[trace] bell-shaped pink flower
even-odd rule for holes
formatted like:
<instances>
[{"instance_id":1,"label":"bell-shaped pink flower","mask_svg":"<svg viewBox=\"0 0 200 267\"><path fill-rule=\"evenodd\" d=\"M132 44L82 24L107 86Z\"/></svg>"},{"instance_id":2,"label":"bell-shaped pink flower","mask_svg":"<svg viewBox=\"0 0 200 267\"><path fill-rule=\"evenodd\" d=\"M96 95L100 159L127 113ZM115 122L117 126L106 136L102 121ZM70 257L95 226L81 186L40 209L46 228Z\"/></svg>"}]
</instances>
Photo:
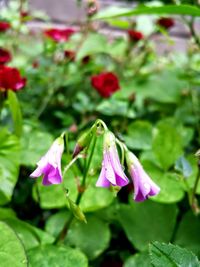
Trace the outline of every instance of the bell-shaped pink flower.
<instances>
[{"instance_id":1,"label":"bell-shaped pink flower","mask_svg":"<svg viewBox=\"0 0 200 267\"><path fill-rule=\"evenodd\" d=\"M141 164L135 155L129 151L129 152L126 153L126 159L130 174L133 181L134 189L134 200L138 202L146 200L149 196L153 196L157 195L160 191L160 189L151 179L148 175L143 168Z\"/></svg>"},{"instance_id":2,"label":"bell-shaped pink flower","mask_svg":"<svg viewBox=\"0 0 200 267\"><path fill-rule=\"evenodd\" d=\"M60 184L62 181L61 162L62 152L63 154L64 148L64 142L62 137L59 137L54 141L52 145L48 151L40 160L37 164L38 167L36 169L29 177L36 178L40 176L43 175L43 182L42 180L43 185Z\"/></svg>"},{"instance_id":3,"label":"bell-shaped pink flower","mask_svg":"<svg viewBox=\"0 0 200 267\"><path fill-rule=\"evenodd\" d=\"M126 185L130 182L129 181L124 172L120 162L115 141L115 137L113 133L109 131L107 131L104 135L104 139L103 158L102 167L100 175L97 181L96 186L101 187L108 187L111 185L115 186L119 186L121 187Z\"/></svg>"}]
</instances>

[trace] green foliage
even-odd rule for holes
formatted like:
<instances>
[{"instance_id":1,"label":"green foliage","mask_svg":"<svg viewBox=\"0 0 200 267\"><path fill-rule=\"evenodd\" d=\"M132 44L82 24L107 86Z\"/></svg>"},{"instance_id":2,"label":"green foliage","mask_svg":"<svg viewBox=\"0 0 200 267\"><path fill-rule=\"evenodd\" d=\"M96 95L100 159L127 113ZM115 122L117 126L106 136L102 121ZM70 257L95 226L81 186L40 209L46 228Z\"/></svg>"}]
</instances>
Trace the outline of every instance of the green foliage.
<instances>
[{"instance_id":1,"label":"green foliage","mask_svg":"<svg viewBox=\"0 0 200 267\"><path fill-rule=\"evenodd\" d=\"M138 8L132 9L117 7L112 7L106 10L104 10L97 15L96 15L94 19L106 19L116 17L132 16L146 14L158 14L163 15L167 14L171 15L175 14L176 15L183 15L200 16L200 12L199 8L191 5L165 5L167 6L163 6L157 7L158 6L153 7L143 6L139 6Z\"/></svg>"},{"instance_id":2,"label":"green foliage","mask_svg":"<svg viewBox=\"0 0 200 267\"><path fill-rule=\"evenodd\" d=\"M167 242L171 239L175 225L177 213L177 209L176 205L166 205L155 203L151 201L149 201L142 203L135 203L133 202L129 205L124 205L124 204L119 207L118 218L128 238L134 247L142 251L146 250L149 243L156 240L161 241Z\"/></svg>"},{"instance_id":3,"label":"green foliage","mask_svg":"<svg viewBox=\"0 0 200 267\"><path fill-rule=\"evenodd\" d=\"M88 215L86 218L87 220L87 224L78 221L74 221L71 226L69 230L68 234L65 240L65 243L73 247L75 247L79 248L87 255L90 260L95 258L98 256L108 247L109 243L111 237L109 228L107 224L106 224L101 220L97 218L92 215Z\"/></svg>"},{"instance_id":4,"label":"green foliage","mask_svg":"<svg viewBox=\"0 0 200 267\"><path fill-rule=\"evenodd\" d=\"M198 160L195 154L200 144L200 82L198 73L200 69L199 38L196 28L195 16L200 17L200 8L192 3L184 0L180 4L160 5L143 1L145 5L139 5L133 9L113 6L107 10L98 11L97 14L82 22L80 29L67 40L61 42L54 40L38 30L32 34L28 21L38 17L32 9L28 17L23 17L18 13L28 7L26 1L12 1L1 9L1 19L10 22L12 27L8 31L0 33L0 47L10 50L13 58L9 65L18 68L22 77L27 78L27 86L14 92L0 87L0 229L1 233L0 248L0 266L33 267L98 267L102 266L147 267L178 267L199 266L200 250L199 230L200 226L199 214L194 216L199 210L200 183L196 183L199 175ZM126 187L97 188L96 183L102 168L104 122L118 139L117 148L122 167L130 182ZM42 177L34 179L29 178L39 161L49 149L54 139L62 133L65 137L65 148L62 158L62 174L66 170L61 185L42 186ZM125 145L139 158L148 176L161 188L160 193L141 203L134 202L133 198L134 190L126 160L124 160ZM117 77L120 88L105 99L97 87L108 90L112 85L112 81L98 81L98 86L91 83L91 77L105 72L113 72ZM80 145L86 146L75 159L72 159L73 150L81 133L87 132L97 119L97 139L94 151L90 135L85 143L79 140ZM174 52L173 47L177 48L179 26L178 19L187 27L188 36L186 52ZM158 26L157 20L163 16L175 20L175 29L165 29ZM127 30L141 31L144 37L137 41L132 40ZM0 74L0 86L5 77ZM71 58L67 56L66 50L72 54ZM100 23L97 19L104 19L104 23ZM46 16L39 16L46 22ZM108 24L109 28L100 29ZM9 82L16 78L12 76ZM107 168L105 173L110 174ZM146 184L141 180L145 188Z\"/></svg>"},{"instance_id":5,"label":"green foliage","mask_svg":"<svg viewBox=\"0 0 200 267\"><path fill-rule=\"evenodd\" d=\"M30 267L35 267L54 266L60 266L81 267L88 267L87 259L84 254L77 250L65 246L61 246L45 245L47 246L43 246L32 249L28 251L28 258L30 263Z\"/></svg>"},{"instance_id":6,"label":"green foliage","mask_svg":"<svg viewBox=\"0 0 200 267\"><path fill-rule=\"evenodd\" d=\"M10 267L14 266L19 267L24 267L28 266L27 261L27 259L24 248L21 242L15 233L6 223L2 222L0 222L1 239L0 240L0 258L1 266L4 267Z\"/></svg>"},{"instance_id":7,"label":"green foliage","mask_svg":"<svg viewBox=\"0 0 200 267\"><path fill-rule=\"evenodd\" d=\"M195 255L185 249L179 247L171 244L166 244L157 242L153 242L150 246L150 252L151 262L153 266L158 267L162 267L166 266L171 267L177 266L178 267L186 267L190 266L195 267L199 267L200 263Z\"/></svg>"},{"instance_id":8,"label":"green foliage","mask_svg":"<svg viewBox=\"0 0 200 267\"><path fill-rule=\"evenodd\" d=\"M6 128L1 128L0 131L0 204L3 205L9 202L11 199L13 192L13 190L18 178L19 169L20 157L20 147L18 138L14 135L10 134Z\"/></svg>"},{"instance_id":9,"label":"green foliage","mask_svg":"<svg viewBox=\"0 0 200 267\"><path fill-rule=\"evenodd\" d=\"M194 215L190 212L187 212L182 218L179 225L176 235L175 240L175 244L179 245L192 251L199 257L200 255L200 248L199 250L200 244L200 238L198 232L199 232L200 222L199 218Z\"/></svg>"},{"instance_id":10,"label":"green foliage","mask_svg":"<svg viewBox=\"0 0 200 267\"><path fill-rule=\"evenodd\" d=\"M21 136L22 132L23 123L22 120L22 116L20 106L18 99L16 95L13 91L9 90L8 93L8 102L9 106L12 116L14 127L14 133L19 137Z\"/></svg>"}]
</instances>

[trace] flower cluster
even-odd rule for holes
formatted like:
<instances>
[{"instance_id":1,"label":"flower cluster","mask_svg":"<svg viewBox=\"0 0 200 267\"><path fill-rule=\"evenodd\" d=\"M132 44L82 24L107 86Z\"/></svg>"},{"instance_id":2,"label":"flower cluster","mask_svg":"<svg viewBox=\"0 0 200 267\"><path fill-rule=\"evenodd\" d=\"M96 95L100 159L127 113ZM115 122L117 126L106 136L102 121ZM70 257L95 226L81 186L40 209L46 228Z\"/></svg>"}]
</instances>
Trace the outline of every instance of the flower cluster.
<instances>
[{"instance_id":1,"label":"flower cluster","mask_svg":"<svg viewBox=\"0 0 200 267\"><path fill-rule=\"evenodd\" d=\"M102 164L102 168L98 179L96 183L96 187L107 187L114 186L121 187L125 186L129 184L129 180L125 173L119 158L116 141L118 141L122 150L125 155L126 162L134 187L134 200L139 202L145 200L149 197L157 195L159 193L160 189L151 179L145 171L137 158L133 153L128 150L126 146L116 139L115 135L104 126L103 158ZM62 136L55 140L49 150L43 158L37 163L37 167L35 171L30 175L33 179L42 175L43 175L43 185L58 184L62 182L61 161L62 154L64 150L64 142ZM89 131L85 132L79 139L77 144L74 150L74 159L71 161L74 161L80 152L87 148L92 138L93 134L96 134L95 129L97 132L96 124L94 124ZM71 166L70 162L67 166Z\"/></svg>"}]
</instances>

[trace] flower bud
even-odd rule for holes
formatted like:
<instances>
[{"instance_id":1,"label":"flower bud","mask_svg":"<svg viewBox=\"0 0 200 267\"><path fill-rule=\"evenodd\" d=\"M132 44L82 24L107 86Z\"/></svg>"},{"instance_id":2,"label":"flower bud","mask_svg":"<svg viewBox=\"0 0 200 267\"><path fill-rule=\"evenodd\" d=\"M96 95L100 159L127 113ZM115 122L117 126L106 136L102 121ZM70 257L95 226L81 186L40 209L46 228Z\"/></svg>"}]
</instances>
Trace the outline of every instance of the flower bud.
<instances>
[{"instance_id":1,"label":"flower bud","mask_svg":"<svg viewBox=\"0 0 200 267\"><path fill-rule=\"evenodd\" d=\"M84 222L87 223L87 222L86 218L84 214L78 205L73 201L69 198L68 194L66 194L67 199L69 204L69 207L76 219L77 218L79 220Z\"/></svg>"},{"instance_id":2,"label":"flower bud","mask_svg":"<svg viewBox=\"0 0 200 267\"><path fill-rule=\"evenodd\" d=\"M93 134L94 127L91 128L87 131L82 134L79 138L75 146L75 148L73 154L73 158L75 157L82 151L87 147L88 147L92 138Z\"/></svg>"}]
</instances>

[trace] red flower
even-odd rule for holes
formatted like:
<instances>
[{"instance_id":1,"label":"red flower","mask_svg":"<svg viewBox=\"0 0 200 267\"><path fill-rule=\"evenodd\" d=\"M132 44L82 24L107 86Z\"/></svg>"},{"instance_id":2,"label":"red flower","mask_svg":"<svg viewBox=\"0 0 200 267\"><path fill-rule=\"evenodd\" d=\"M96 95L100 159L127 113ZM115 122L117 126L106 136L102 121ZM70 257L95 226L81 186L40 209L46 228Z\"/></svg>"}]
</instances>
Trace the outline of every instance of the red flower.
<instances>
[{"instance_id":1,"label":"red flower","mask_svg":"<svg viewBox=\"0 0 200 267\"><path fill-rule=\"evenodd\" d=\"M20 16L23 18L25 18L29 16L31 14L27 11L22 10L20 13Z\"/></svg>"},{"instance_id":2,"label":"red flower","mask_svg":"<svg viewBox=\"0 0 200 267\"><path fill-rule=\"evenodd\" d=\"M157 25L158 25L166 29L168 29L174 26L175 24L174 20L170 18L161 18L157 20Z\"/></svg>"},{"instance_id":3,"label":"red flower","mask_svg":"<svg viewBox=\"0 0 200 267\"><path fill-rule=\"evenodd\" d=\"M106 72L98 75L95 75L91 77L91 82L92 86L96 89L101 96L105 98L109 98L112 94L120 89L119 82L117 77L114 73L110 72Z\"/></svg>"},{"instance_id":4,"label":"red flower","mask_svg":"<svg viewBox=\"0 0 200 267\"><path fill-rule=\"evenodd\" d=\"M67 41L70 37L71 35L75 33L75 30L70 28L63 29L59 29L51 28L53 29L49 29L44 32L44 34L48 37L52 39L56 42L62 42Z\"/></svg>"},{"instance_id":5,"label":"red flower","mask_svg":"<svg viewBox=\"0 0 200 267\"><path fill-rule=\"evenodd\" d=\"M88 64L91 59L91 58L88 54L88 56L83 57L82 62L84 64Z\"/></svg>"},{"instance_id":6,"label":"red flower","mask_svg":"<svg viewBox=\"0 0 200 267\"><path fill-rule=\"evenodd\" d=\"M6 66L1 66L0 69L0 88L3 89L10 89L16 91L17 91L24 87L26 83L26 78L23 78L21 77L19 72L18 69Z\"/></svg>"},{"instance_id":7,"label":"red flower","mask_svg":"<svg viewBox=\"0 0 200 267\"><path fill-rule=\"evenodd\" d=\"M11 26L10 23L4 21L0 21L0 32L4 32L8 30L8 28L9 30Z\"/></svg>"},{"instance_id":8,"label":"red flower","mask_svg":"<svg viewBox=\"0 0 200 267\"><path fill-rule=\"evenodd\" d=\"M9 51L4 49L0 48L0 65L2 65L8 63L10 60L11 62L11 55Z\"/></svg>"},{"instance_id":9,"label":"red flower","mask_svg":"<svg viewBox=\"0 0 200 267\"><path fill-rule=\"evenodd\" d=\"M75 59L76 53L74 51L70 50L65 50L64 52L65 58L69 60L70 61L74 61Z\"/></svg>"},{"instance_id":10,"label":"red flower","mask_svg":"<svg viewBox=\"0 0 200 267\"><path fill-rule=\"evenodd\" d=\"M140 32L133 30L129 29L131 30L128 30L129 39L133 42L137 42L144 38L143 34Z\"/></svg>"}]
</instances>

